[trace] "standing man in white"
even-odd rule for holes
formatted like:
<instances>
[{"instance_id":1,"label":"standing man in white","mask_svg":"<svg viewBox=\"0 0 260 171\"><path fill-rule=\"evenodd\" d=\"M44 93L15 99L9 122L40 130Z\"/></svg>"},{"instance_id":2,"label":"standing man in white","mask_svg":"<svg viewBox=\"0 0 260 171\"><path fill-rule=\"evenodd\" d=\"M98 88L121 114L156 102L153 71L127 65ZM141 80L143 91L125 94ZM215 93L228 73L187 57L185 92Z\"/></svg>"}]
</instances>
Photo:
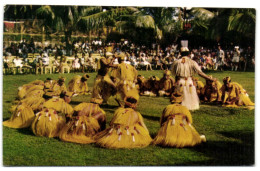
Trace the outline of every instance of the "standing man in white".
<instances>
[{"instance_id":1,"label":"standing man in white","mask_svg":"<svg viewBox=\"0 0 260 171\"><path fill-rule=\"evenodd\" d=\"M235 70L233 71L237 71L238 68L240 55L239 46L236 46L234 47L235 49L232 60L232 71Z\"/></svg>"},{"instance_id":2,"label":"standing man in white","mask_svg":"<svg viewBox=\"0 0 260 171\"><path fill-rule=\"evenodd\" d=\"M202 72L198 64L194 60L190 59L189 54L188 43L187 39L180 42L182 46L181 49L181 58L175 61L174 62L172 68L172 74L175 75L175 80L176 84L175 91L172 95L171 101L174 103L175 102L174 100L176 99L181 100L181 105L185 106L190 110L195 110L199 109L199 99L196 90L196 85L194 85L192 77L196 74L197 74L206 79L214 81L215 79L212 78L208 76L204 73ZM172 97L176 95L178 94L178 97ZM175 92L178 91L180 92Z\"/></svg>"}]
</instances>

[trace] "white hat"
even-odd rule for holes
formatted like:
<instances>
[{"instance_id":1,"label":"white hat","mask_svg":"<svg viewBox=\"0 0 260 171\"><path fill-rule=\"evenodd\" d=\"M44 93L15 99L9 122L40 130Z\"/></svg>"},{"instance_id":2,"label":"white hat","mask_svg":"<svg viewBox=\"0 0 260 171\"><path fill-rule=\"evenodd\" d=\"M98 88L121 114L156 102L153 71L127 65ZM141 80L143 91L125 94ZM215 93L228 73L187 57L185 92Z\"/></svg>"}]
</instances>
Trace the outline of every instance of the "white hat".
<instances>
[{"instance_id":1,"label":"white hat","mask_svg":"<svg viewBox=\"0 0 260 171\"><path fill-rule=\"evenodd\" d=\"M181 40L181 44L182 48L181 46L181 52L188 52L189 51L188 46L188 40Z\"/></svg>"},{"instance_id":2,"label":"white hat","mask_svg":"<svg viewBox=\"0 0 260 171\"><path fill-rule=\"evenodd\" d=\"M239 46L235 46L234 48L239 49Z\"/></svg>"}]
</instances>

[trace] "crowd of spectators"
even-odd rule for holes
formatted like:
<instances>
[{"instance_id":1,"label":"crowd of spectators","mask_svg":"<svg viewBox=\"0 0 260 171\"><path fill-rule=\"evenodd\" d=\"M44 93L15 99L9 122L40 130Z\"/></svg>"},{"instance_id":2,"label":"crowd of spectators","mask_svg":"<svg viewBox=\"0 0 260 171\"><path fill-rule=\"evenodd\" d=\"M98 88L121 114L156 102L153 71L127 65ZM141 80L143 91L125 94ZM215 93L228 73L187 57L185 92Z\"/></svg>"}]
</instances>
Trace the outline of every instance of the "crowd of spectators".
<instances>
[{"instance_id":1,"label":"crowd of spectators","mask_svg":"<svg viewBox=\"0 0 260 171\"><path fill-rule=\"evenodd\" d=\"M16 67L21 68L24 66L34 68L38 65L46 66L51 65L57 66L56 72L60 72L62 65L66 65L68 61L67 61L66 57L72 57L73 59L70 65L71 69L75 71L81 71L83 72L96 70L97 58L91 58L95 55L104 56L107 46L114 47L113 52L116 53L124 52L126 55L124 62L132 65L138 69L152 70L155 69L159 70L170 69L173 62L180 57L179 46L175 44L170 45L162 49L155 44L153 44L149 47L136 45L126 40L122 40L119 42L112 42L104 43L101 39L96 39L91 42L87 41L75 41L68 47L64 44L53 44L46 42L42 44L41 42L36 42L32 39L28 40L24 39L18 43L11 43L9 46L4 43L3 51L4 53L4 68L8 68L11 62ZM246 48L241 48L237 46L230 49L222 49L220 45L212 48L199 47L190 49L190 57L198 63L202 70L232 70L239 71L254 70L254 60L255 58L254 51L250 46ZM35 56L32 62L29 62L28 58L28 54L40 54ZM8 60L10 56L14 56L12 61ZM55 59L50 62L49 57L51 56ZM238 61L233 60L238 57ZM117 63L116 59L113 63Z\"/></svg>"}]
</instances>

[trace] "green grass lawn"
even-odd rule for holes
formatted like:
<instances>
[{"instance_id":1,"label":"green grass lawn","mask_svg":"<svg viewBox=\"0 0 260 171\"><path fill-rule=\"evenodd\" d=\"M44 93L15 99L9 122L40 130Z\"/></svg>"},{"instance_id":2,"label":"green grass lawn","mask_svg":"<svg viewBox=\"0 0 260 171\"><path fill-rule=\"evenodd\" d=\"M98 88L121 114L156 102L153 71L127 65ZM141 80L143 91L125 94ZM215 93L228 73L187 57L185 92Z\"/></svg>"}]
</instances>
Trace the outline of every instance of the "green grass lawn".
<instances>
[{"instance_id":1,"label":"green grass lawn","mask_svg":"<svg viewBox=\"0 0 260 171\"><path fill-rule=\"evenodd\" d=\"M151 145L145 148L139 149L119 149L115 150L100 148L93 144L85 145L63 142L56 138L37 137L31 132L30 128L22 129L14 129L3 127L3 164L6 166L116 166L213 166L251 166L255 164L254 133L255 124L254 110L249 110L242 108L227 108L215 105L201 104L200 110L192 112L194 125L198 132L206 135L207 142L201 145L191 148L184 148L180 149L174 148L164 148ZM55 79L62 75L66 78L66 84L76 74L72 74L22 75L3 75L3 120L9 119L11 115L9 109L16 96L18 87L29 82L37 79L44 80L48 77ZM148 128L153 139L159 129L159 119L164 108L170 103L168 98L160 97L147 97L141 96L137 110L144 116L144 121ZM232 80L241 84L247 91L252 101L255 101L255 74L252 72L213 72L207 73L217 78L222 82L223 77L227 76L231 76ZM109 99L110 106L100 106L105 110L107 117L107 126L110 121L117 106L115 100ZM91 96L81 96L72 99L71 105L74 106L82 102L89 102ZM154 75L162 78L163 71L140 71L138 72L146 77ZM92 89L96 73L90 73L90 78L88 82L90 89Z\"/></svg>"}]
</instances>

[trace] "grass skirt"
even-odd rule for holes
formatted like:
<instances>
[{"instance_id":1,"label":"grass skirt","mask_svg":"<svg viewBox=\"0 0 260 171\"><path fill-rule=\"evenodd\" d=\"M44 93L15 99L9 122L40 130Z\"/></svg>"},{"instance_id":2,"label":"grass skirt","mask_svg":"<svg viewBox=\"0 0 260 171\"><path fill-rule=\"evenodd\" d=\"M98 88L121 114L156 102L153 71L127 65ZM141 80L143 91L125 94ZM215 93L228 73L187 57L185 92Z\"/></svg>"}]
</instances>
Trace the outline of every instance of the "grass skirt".
<instances>
[{"instance_id":1,"label":"grass skirt","mask_svg":"<svg viewBox=\"0 0 260 171\"><path fill-rule=\"evenodd\" d=\"M76 117L72 117L72 119L64 126L60 132L59 138L63 141L85 144L93 143L94 142L93 135L94 135L99 131L100 127L98 121L92 117L82 116L78 116Z\"/></svg>"},{"instance_id":2,"label":"grass skirt","mask_svg":"<svg viewBox=\"0 0 260 171\"><path fill-rule=\"evenodd\" d=\"M62 141L65 141L79 143L84 144L93 143L94 141L93 137L96 133L100 131L101 128L99 123L97 119L93 117L92 116L96 114L100 114L104 116L105 118L105 112L100 108L98 104L88 103L82 103L74 107L74 114L76 113L77 115L70 118L70 119L67 124L63 127L59 136Z\"/></svg>"},{"instance_id":3,"label":"grass skirt","mask_svg":"<svg viewBox=\"0 0 260 171\"><path fill-rule=\"evenodd\" d=\"M19 87L18 92L18 98L21 99L34 95L37 95L42 96L44 92L43 91L44 86L42 85L27 84L21 87Z\"/></svg>"},{"instance_id":4,"label":"grass skirt","mask_svg":"<svg viewBox=\"0 0 260 171\"><path fill-rule=\"evenodd\" d=\"M99 133L95 136L96 142L96 144L102 147L109 148L139 148L148 146L152 140L149 134L149 132L143 122L143 120L141 114L137 112L130 108L120 108L115 111L115 114L110 124L111 126L103 131Z\"/></svg>"},{"instance_id":5,"label":"grass skirt","mask_svg":"<svg viewBox=\"0 0 260 171\"><path fill-rule=\"evenodd\" d=\"M58 115L56 111L52 109L43 109L42 111L37 113L35 118L32 123L31 127L33 132L36 136L57 137L58 136L61 129L64 126L65 122L65 116Z\"/></svg>"},{"instance_id":6,"label":"grass skirt","mask_svg":"<svg viewBox=\"0 0 260 171\"><path fill-rule=\"evenodd\" d=\"M82 77L78 75L76 76L69 81L68 85L68 89L70 92L74 92L75 94L82 95L87 95L89 90L88 89L87 81L83 82L81 80Z\"/></svg>"},{"instance_id":7,"label":"grass skirt","mask_svg":"<svg viewBox=\"0 0 260 171\"><path fill-rule=\"evenodd\" d=\"M160 128L156 137L154 138L153 143L154 144L162 146L176 147L179 148L191 146L194 146L201 143L202 141L206 141L205 136L200 136L198 132L196 130L192 125L192 118L188 109L183 106L173 105L169 105L164 111L163 115L161 119L161 120L165 120L162 124L161 128Z\"/></svg>"},{"instance_id":8,"label":"grass skirt","mask_svg":"<svg viewBox=\"0 0 260 171\"><path fill-rule=\"evenodd\" d=\"M180 78L180 81L178 85L182 85L183 87L183 98L182 105L187 107L190 110L195 110L199 109L199 99L197 93L196 88L193 84L192 78L190 77L189 76L187 80L186 80L182 78L181 80Z\"/></svg>"},{"instance_id":9,"label":"grass skirt","mask_svg":"<svg viewBox=\"0 0 260 171\"><path fill-rule=\"evenodd\" d=\"M202 141L200 135L190 123L188 124L182 121L183 120L182 116L176 116L175 119L175 124L173 124L173 119L169 117L169 118L163 125L160 129L157 135L154 139L153 144L159 145L162 146L176 147L180 148L190 146L194 146L201 143Z\"/></svg>"},{"instance_id":10,"label":"grass skirt","mask_svg":"<svg viewBox=\"0 0 260 171\"><path fill-rule=\"evenodd\" d=\"M28 106L31 107L34 112L36 111L40 111L42 108L42 106L45 101L45 99L41 97L37 97L33 96L32 97L28 97L20 101L20 103L24 103Z\"/></svg>"},{"instance_id":11,"label":"grass skirt","mask_svg":"<svg viewBox=\"0 0 260 171\"><path fill-rule=\"evenodd\" d=\"M35 116L33 111L31 107L30 107L25 104L20 104L22 105L17 105L12 114L11 118L8 120L3 122L3 125L7 127L14 128L23 128L30 127L33 120Z\"/></svg>"},{"instance_id":12,"label":"grass skirt","mask_svg":"<svg viewBox=\"0 0 260 171\"><path fill-rule=\"evenodd\" d=\"M73 108L61 98L54 97L50 99L43 104L43 107L50 109L54 109L55 110L59 113L61 113L65 115L68 114L68 115L72 115L73 113Z\"/></svg>"}]
</instances>

